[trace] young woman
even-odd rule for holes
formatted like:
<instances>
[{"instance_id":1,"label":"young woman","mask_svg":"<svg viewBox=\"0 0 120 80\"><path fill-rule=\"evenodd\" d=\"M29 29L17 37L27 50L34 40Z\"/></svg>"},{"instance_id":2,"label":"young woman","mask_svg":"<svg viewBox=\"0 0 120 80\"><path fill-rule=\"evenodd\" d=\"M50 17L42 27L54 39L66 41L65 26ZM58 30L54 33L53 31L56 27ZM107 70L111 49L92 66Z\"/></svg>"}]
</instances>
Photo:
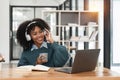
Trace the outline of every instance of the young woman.
<instances>
[{"instance_id":1,"label":"young woman","mask_svg":"<svg viewBox=\"0 0 120 80\"><path fill-rule=\"evenodd\" d=\"M19 61L18 66L29 65L33 65L40 64L51 67L60 67L64 65L68 59L69 57L68 52L66 48L67 47L65 47L61 45L59 45L55 42L54 41L50 32L50 28L48 24L43 20L38 18L35 19L26 21L19 25L21 26L18 27L17 34L17 39L20 44L23 48L23 51L21 57ZM48 55L41 55L44 54L43 53Z\"/></svg>"}]
</instances>

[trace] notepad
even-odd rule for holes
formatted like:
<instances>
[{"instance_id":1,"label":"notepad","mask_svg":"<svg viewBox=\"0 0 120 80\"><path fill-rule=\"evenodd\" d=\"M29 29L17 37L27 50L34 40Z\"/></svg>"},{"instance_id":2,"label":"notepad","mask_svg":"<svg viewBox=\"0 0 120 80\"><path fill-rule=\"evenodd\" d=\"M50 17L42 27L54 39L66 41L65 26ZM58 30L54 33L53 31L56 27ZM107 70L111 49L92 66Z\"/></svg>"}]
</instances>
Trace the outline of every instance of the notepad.
<instances>
[{"instance_id":1,"label":"notepad","mask_svg":"<svg viewBox=\"0 0 120 80\"><path fill-rule=\"evenodd\" d=\"M50 67L49 67L42 65L34 65L36 66L31 65L28 65L24 66L16 67L19 69L24 69L32 71L49 71Z\"/></svg>"}]
</instances>

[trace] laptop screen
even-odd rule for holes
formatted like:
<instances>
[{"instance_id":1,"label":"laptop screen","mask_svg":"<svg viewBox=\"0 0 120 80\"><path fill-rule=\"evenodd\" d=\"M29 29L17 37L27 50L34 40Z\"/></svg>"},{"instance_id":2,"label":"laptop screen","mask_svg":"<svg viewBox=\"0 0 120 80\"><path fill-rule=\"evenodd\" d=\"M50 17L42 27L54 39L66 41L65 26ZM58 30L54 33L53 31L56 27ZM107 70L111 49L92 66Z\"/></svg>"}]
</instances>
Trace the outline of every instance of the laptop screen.
<instances>
[{"instance_id":1,"label":"laptop screen","mask_svg":"<svg viewBox=\"0 0 120 80\"><path fill-rule=\"evenodd\" d=\"M90 49L86 50L77 50L76 53L72 67L72 71L75 72L89 71L94 70L97 64L99 54L100 50L101 49Z\"/></svg>"}]
</instances>

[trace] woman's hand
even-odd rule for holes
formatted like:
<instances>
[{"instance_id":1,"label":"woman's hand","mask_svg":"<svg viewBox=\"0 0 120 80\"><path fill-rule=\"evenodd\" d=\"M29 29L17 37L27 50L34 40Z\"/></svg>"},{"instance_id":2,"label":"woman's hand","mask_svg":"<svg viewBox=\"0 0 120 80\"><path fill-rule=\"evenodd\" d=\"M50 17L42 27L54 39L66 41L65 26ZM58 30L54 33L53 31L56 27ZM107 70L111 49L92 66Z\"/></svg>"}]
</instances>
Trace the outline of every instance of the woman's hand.
<instances>
[{"instance_id":1,"label":"woman's hand","mask_svg":"<svg viewBox=\"0 0 120 80\"><path fill-rule=\"evenodd\" d=\"M54 41L50 32L46 29L45 28L46 33L45 36L47 41L51 43L55 42Z\"/></svg>"},{"instance_id":2,"label":"woman's hand","mask_svg":"<svg viewBox=\"0 0 120 80\"><path fill-rule=\"evenodd\" d=\"M45 58L45 56L39 56L36 61L36 64L40 64L48 62L47 61Z\"/></svg>"},{"instance_id":3,"label":"woman's hand","mask_svg":"<svg viewBox=\"0 0 120 80\"><path fill-rule=\"evenodd\" d=\"M42 59L41 59L38 57L36 61L36 64L42 64Z\"/></svg>"}]
</instances>

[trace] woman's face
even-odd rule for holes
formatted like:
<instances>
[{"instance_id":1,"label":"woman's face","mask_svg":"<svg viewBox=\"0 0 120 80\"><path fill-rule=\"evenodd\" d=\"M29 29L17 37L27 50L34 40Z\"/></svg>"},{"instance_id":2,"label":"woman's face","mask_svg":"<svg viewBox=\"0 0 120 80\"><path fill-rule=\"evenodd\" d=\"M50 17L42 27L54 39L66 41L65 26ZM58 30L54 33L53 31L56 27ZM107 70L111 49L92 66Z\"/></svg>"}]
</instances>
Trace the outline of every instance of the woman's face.
<instances>
[{"instance_id":1,"label":"woman's face","mask_svg":"<svg viewBox=\"0 0 120 80\"><path fill-rule=\"evenodd\" d=\"M42 29L37 26L35 26L35 29L30 32L31 37L34 42L34 44L38 47L40 47L44 40L44 32L41 30Z\"/></svg>"}]
</instances>

